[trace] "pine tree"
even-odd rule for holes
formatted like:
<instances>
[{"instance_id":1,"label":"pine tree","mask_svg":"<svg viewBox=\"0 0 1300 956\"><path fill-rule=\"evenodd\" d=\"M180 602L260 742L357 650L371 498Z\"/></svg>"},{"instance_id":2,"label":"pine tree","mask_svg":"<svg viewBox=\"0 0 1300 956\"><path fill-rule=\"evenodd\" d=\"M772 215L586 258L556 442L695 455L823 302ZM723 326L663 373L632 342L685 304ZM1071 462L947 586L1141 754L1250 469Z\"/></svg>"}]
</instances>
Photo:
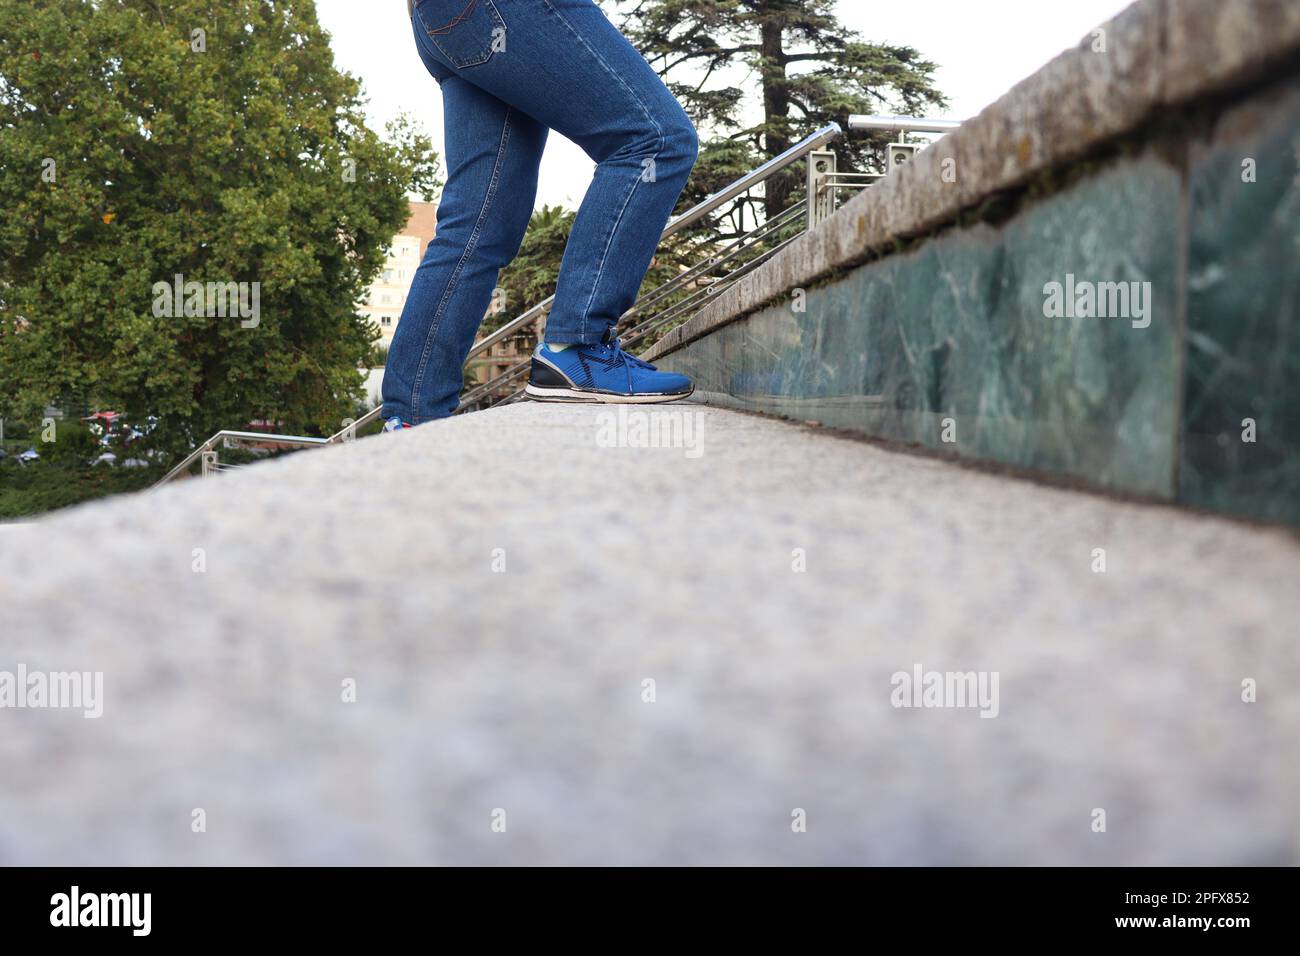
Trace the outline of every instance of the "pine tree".
<instances>
[{"instance_id":1,"label":"pine tree","mask_svg":"<svg viewBox=\"0 0 1300 956\"><path fill-rule=\"evenodd\" d=\"M701 130L702 153L683 205L699 200L832 120L844 126L850 113L926 113L946 106L946 100L933 84L934 65L912 47L870 42L839 24L833 0L613 0L620 28L663 77ZM863 171L881 167L881 149L888 136L852 136L833 142L841 168ZM792 171L768 181L764 212L769 218L787 207L800 189L799 172ZM746 229L743 210L733 228ZM738 78L736 68L746 68L748 74Z\"/></svg>"}]
</instances>

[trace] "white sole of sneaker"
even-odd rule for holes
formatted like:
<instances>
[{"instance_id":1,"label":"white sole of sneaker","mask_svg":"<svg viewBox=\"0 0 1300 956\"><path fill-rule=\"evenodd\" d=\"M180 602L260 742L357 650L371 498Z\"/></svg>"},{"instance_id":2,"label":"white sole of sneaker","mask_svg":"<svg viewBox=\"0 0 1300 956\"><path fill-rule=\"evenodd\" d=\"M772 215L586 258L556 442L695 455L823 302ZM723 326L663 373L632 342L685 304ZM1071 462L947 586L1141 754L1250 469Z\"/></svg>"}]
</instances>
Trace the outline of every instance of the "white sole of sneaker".
<instances>
[{"instance_id":1,"label":"white sole of sneaker","mask_svg":"<svg viewBox=\"0 0 1300 956\"><path fill-rule=\"evenodd\" d=\"M533 400L578 403L628 403L635 404L672 402L689 397L694 390L677 394L651 393L626 395L585 391L566 388L549 388L526 384L525 393Z\"/></svg>"}]
</instances>

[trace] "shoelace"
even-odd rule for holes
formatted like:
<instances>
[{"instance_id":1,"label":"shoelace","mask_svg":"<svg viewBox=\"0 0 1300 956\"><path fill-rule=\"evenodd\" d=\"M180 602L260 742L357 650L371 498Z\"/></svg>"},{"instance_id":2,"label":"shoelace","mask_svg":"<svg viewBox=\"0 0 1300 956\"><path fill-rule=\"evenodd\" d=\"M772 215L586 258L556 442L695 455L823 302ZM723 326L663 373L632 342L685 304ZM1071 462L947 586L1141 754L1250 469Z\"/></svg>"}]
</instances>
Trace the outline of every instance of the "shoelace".
<instances>
[{"instance_id":1,"label":"shoelace","mask_svg":"<svg viewBox=\"0 0 1300 956\"><path fill-rule=\"evenodd\" d=\"M606 347L612 350L617 356L621 357L621 361L626 365L631 365L655 371L655 367L649 363L642 360L621 348L620 341L618 338L612 338L609 342L605 343Z\"/></svg>"}]
</instances>

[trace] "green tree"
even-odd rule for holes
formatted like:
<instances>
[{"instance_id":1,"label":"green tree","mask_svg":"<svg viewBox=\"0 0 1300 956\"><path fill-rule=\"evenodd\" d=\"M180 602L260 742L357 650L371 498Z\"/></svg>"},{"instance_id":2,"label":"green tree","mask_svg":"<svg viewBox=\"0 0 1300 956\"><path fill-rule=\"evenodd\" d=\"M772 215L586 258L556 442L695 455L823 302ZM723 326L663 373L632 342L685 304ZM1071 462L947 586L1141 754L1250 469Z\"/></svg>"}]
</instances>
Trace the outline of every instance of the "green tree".
<instances>
[{"instance_id":1,"label":"green tree","mask_svg":"<svg viewBox=\"0 0 1300 956\"><path fill-rule=\"evenodd\" d=\"M565 247L577 213L561 206L544 206L533 212L518 255L499 275L496 296L503 308L488 315L479 332L479 338L486 336L526 310L554 294ZM686 266L691 257L699 254L699 249L680 244L659 249L642 284L642 291L651 289L668 280ZM521 332L521 346L532 347L532 328ZM477 384L471 369L467 369L466 388Z\"/></svg>"},{"instance_id":2,"label":"green tree","mask_svg":"<svg viewBox=\"0 0 1300 956\"><path fill-rule=\"evenodd\" d=\"M94 459L107 450L99 444L97 436L79 422L60 422L55 432L55 440L48 442L41 442L36 446L43 463L56 464L66 468L88 467Z\"/></svg>"},{"instance_id":3,"label":"green tree","mask_svg":"<svg viewBox=\"0 0 1300 956\"><path fill-rule=\"evenodd\" d=\"M407 218L406 192L433 194L437 161L428 140L403 121L390 128L386 141L364 125L358 80L337 69L311 0L93 0L0 0L0 416L33 419L51 401L76 400L160 420L149 441L174 452L215 431L261 418L298 430L332 431L354 406L375 328L357 313L357 304L382 263L387 243ZM258 287L258 319L204 314L160 317L154 286L178 275L203 283L247 283L245 303L251 307L253 283Z\"/></svg>"},{"instance_id":4,"label":"green tree","mask_svg":"<svg viewBox=\"0 0 1300 956\"><path fill-rule=\"evenodd\" d=\"M839 23L834 0L610 0L621 16L620 27L665 80L702 130L701 156L682 203L695 203L832 120L844 126L850 113L898 112L915 115L947 104L933 84L934 65L912 47L869 42ZM753 226L756 214L771 217L787 207L801 189L798 171L769 179L762 211L750 208L756 201L736 205L724 234L736 235ZM842 168L862 171L879 166L886 136L841 138L833 143Z\"/></svg>"},{"instance_id":5,"label":"green tree","mask_svg":"<svg viewBox=\"0 0 1300 956\"><path fill-rule=\"evenodd\" d=\"M532 213L519 253L511 263L500 271L497 286L497 298L503 309L488 316L479 335L488 334L554 293L564 249L577 213L559 206L544 206Z\"/></svg>"}]
</instances>

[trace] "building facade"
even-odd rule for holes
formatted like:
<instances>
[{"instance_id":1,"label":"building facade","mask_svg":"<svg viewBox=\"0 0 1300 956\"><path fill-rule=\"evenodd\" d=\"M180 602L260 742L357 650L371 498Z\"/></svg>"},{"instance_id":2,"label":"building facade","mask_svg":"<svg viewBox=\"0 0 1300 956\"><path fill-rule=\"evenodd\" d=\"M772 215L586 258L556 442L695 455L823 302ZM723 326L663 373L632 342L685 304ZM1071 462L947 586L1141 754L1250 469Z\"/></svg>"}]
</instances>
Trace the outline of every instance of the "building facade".
<instances>
[{"instance_id":1,"label":"building facade","mask_svg":"<svg viewBox=\"0 0 1300 956\"><path fill-rule=\"evenodd\" d=\"M416 271L430 242L434 237L436 225L436 206L430 203L409 201L410 213L406 226L393 238L389 256L368 292L367 298L361 308L361 314L375 322L380 329L376 342L385 349L389 347Z\"/></svg>"},{"instance_id":2,"label":"building facade","mask_svg":"<svg viewBox=\"0 0 1300 956\"><path fill-rule=\"evenodd\" d=\"M401 232L394 236L389 256L368 292L360 313L375 322L378 327L377 345L386 350L390 346L415 273L436 230L436 204L411 201L408 222ZM469 361L469 380L478 383L489 381L528 355L536 344L542 321L530 324L510 338L494 346L489 352ZM495 295L486 316L499 316L507 307Z\"/></svg>"}]
</instances>

